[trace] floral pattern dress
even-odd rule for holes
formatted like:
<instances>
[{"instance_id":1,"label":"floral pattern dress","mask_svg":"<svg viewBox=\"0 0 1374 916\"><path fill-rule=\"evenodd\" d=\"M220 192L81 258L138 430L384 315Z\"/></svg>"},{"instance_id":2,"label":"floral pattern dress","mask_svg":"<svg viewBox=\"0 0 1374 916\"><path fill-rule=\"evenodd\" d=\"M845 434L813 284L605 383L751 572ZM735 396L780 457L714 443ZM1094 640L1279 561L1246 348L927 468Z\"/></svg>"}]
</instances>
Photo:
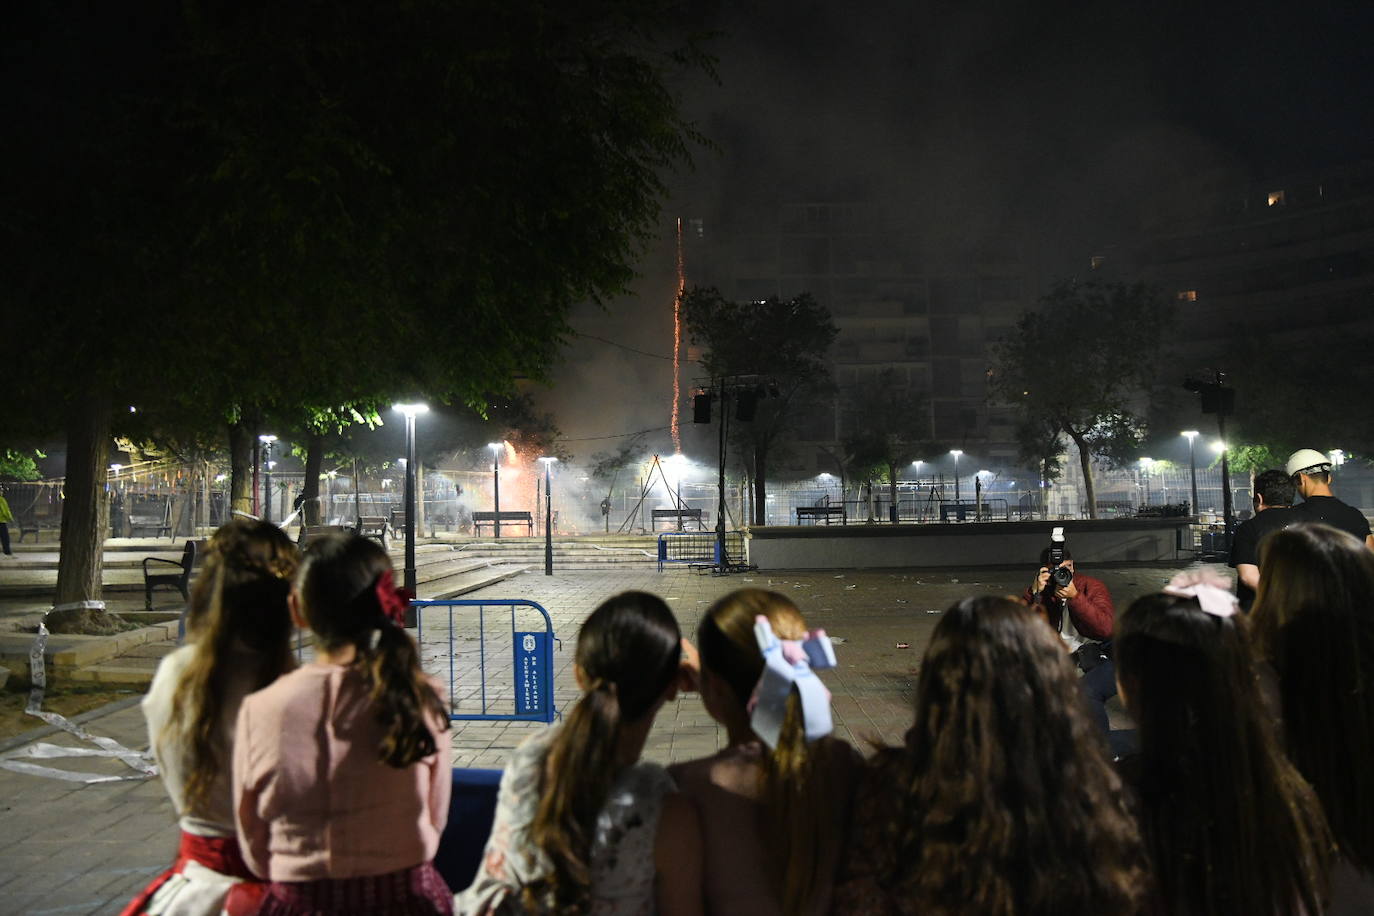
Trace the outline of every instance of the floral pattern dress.
<instances>
[{"instance_id":1,"label":"floral pattern dress","mask_svg":"<svg viewBox=\"0 0 1374 916\"><path fill-rule=\"evenodd\" d=\"M663 796L675 791L674 783L662 766L641 761L624 769L616 778L597 820L591 856L592 886L591 913L600 916L648 916L655 912L655 878L654 849ZM499 914L523 912L520 897L523 888L553 872L549 858L528 842L527 835L539 802L539 776L556 728L551 728L528 738L516 749L502 777L492 831L473 885L454 897L456 914Z\"/></svg>"}]
</instances>

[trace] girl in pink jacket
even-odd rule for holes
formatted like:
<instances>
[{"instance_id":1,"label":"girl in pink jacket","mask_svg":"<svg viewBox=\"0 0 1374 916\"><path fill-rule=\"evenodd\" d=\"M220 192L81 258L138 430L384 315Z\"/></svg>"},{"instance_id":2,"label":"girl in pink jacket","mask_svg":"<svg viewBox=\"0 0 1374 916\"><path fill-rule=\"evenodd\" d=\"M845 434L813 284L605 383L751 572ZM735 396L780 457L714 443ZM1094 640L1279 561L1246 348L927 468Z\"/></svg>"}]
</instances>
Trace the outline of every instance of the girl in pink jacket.
<instances>
[{"instance_id":1,"label":"girl in pink jacket","mask_svg":"<svg viewBox=\"0 0 1374 916\"><path fill-rule=\"evenodd\" d=\"M448 914L452 895L431 863L447 818L451 779L448 716L438 685L421 671L416 645L401 627L408 596L394 586L390 558L375 542L351 535L336 535L311 542L288 603L297 625L311 628L316 638L316 659L246 699L239 714L234 752L234 781L237 827L245 861L269 884L261 912L267 916L324 912L339 914Z\"/></svg>"}]
</instances>

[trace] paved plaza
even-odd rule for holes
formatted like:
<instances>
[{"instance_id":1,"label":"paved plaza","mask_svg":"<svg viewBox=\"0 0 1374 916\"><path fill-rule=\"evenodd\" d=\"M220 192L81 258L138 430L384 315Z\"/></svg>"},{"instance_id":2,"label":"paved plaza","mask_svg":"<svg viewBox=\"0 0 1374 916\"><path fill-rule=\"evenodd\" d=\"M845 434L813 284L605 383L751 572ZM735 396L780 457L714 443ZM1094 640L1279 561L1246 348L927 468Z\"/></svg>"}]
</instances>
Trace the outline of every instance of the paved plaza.
<instances>
[{"instance_id":1,"label":"paved plaza","mask_svg":"<svg viewBox=\"0 0 1374 916\"><path fill-rule=\"evenodd\" d=\"M793 597L812 626L824 627L835 640L839 667L823 675L834 697L836 732L867 754L874 742L896 743L909 723L912 691L919 659L941 610L967 594L1020 594L1033 570L897 570L759 573L714 577L678 567L661 573L648 569L561 572L549 577L531 572L464 597L532 599L548 609L562 646L554 654L556 702L561 709L576 698L571 668L578 625L604 597L627 588L660 593L674 610L685 633L692 635L705 608L720 595L744 585L771 588ZM143 780L83 785L0 769L0 913L39 916L117 912L135 891L172 861L177 839L172 811L159 780ZM712 753L724 742L724 732L709 718L696 695L683 695L660 713L646 748L646 758L666 764ZM454 766L499 768L522 738L542 724L456 722L452 735ZM147 740L136 697L81 717L89 730L133 748L146 748ZM1083 568L1106 581L1121 609L1135 596L1158 589L1177 568L1150 567ZM37 762L93 773L124 774L131 772L115 759L92 757ZM80 745L76 739L62 734L41 737L51 744ZM2 745L7 753L33 743L34 734Z\"/></svg>"}]
</instances>

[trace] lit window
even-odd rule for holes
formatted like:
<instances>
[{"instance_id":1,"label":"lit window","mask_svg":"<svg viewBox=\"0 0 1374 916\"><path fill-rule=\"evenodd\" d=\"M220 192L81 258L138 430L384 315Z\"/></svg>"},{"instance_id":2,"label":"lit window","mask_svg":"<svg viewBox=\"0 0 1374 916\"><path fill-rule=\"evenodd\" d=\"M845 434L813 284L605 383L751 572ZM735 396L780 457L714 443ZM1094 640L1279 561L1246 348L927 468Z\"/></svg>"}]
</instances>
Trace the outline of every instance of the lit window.
<instances>
[{"instance_id":1,"label":"lit window","mask_svg":"<svg viewBox=\"0 0 1374 916\"><path fill-rule=\"evenodd\" d=\"M1284 191L1281 190L1270 191L1267 197L1268 206L1272 207L1284 204Z\"/></svg>"},{"instance_id":2,"label":"lit window","mask_svg":"<svg viewBox=\"0 0 1374 916\"><path fill-rule=\"evenodd\" d=\"M1183 290L1177 292L1177 300L1182 301L1193 302L1197 301L1198 295L1197 290L1193 289Z\"/></svg>"},{"instance_id":3,"label":"lit window","mask_svg":"<svg viewBox=\"0 0 1374 916\"><path fill-rule=\"evenodd\" d=\"M1091 256L1090 261L1091 269L1096 270L1102 267L1106 260L1105 256L1097 255L1099 256Z\"/></svg>"}]
</instances>

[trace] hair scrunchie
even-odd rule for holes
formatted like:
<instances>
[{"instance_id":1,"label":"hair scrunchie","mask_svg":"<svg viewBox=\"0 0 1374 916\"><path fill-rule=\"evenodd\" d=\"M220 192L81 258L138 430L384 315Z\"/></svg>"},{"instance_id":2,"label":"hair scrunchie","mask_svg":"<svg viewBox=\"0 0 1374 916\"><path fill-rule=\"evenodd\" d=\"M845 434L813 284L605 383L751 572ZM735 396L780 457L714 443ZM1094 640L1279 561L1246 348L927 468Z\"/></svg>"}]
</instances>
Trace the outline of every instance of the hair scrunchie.
<instances>
[{"instance_id":1,"label":"hair scrunchie","mask_svg":"<svg viewBox=\"0 0 1374 916\"><path fill-rule=\"evenodd\" d=\"M408 589L395 587L393 570L387 569L378 576L373 589L382 614L395 625L403 627L409 603L415 596Z\"/></svg>"}]
</instances>

